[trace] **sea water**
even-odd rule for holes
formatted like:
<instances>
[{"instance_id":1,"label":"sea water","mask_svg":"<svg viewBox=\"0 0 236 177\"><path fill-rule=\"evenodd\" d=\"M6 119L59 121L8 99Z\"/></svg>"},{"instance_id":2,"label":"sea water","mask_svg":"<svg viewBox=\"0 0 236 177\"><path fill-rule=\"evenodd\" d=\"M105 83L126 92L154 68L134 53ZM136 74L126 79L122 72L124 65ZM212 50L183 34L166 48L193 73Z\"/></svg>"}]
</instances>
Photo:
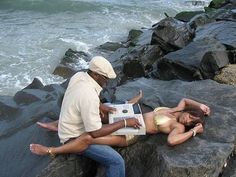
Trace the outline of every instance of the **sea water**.
<instances>
[{"instance_id":1,"label":"sea water","mask_svg":"<svg viewBox=\"0 0 236 177\"><path fill-rule=\"evenodd\" d=\"M175 0L165 1L167 0L0 0L0 95L13 95L19 90L27 86L36 77L45 84L61 83L64 79L51 73L59 63L66 51L70 48L80 51L89 52L90 49L109 41L117 42L124 41L127 37L129 30L134 29L148 28L165 17L164 13L173 16L181 11L201 10L209 4L210 0L197 1L202 3L195 3L195 1ZM77 68L87 68L87 62L82 62Z\"/></svg>"}]
</instances>

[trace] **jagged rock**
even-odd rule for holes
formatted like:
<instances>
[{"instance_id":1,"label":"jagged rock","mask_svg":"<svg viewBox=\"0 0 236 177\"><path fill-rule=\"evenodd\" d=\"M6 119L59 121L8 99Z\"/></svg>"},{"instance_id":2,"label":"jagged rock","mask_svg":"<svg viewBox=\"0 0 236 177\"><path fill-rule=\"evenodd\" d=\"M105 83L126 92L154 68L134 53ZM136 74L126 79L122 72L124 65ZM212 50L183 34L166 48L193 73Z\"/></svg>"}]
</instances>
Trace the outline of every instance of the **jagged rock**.
<instances>
[{"instance_id":1,"label":"jagged rock","mask_svg":"<svg viewBox=\"0 0 236 177\"><path fill-rule=\"evenodd\" d=\"M153 27L154 32L153 32L151 44L158 44L164 51L169 52L174 51L178 49L182 48L185 46L192 40L194 31L193 31L187 23L180 21L171 17L167 17L159 22L154 26Z\"/></svg>"},{"instance_id":2,"label":"jagged rock","mask_svg":"<svg viewBox=\"0 0 236 177\"><path fill-rule=\"evenodd\" d=\"M146 76L148 72L152 71L153 67L153 63L157 61L163 56L163 52L162 51L158 45L144 45L146 46L137 47L132 50L124 59L123 66L123 72L125 75L126 76L130 78L135 78L139 77Z\"/></svg>"},{"instance_id":3,"label":"jagged rock","mask_svg":"<svg viewBox=\"0 0 236 177\"><path fill-rule=\"evenodd\" d=\"M30 84L26 87L23 89L42 89L44 86L42 82L37 78L34 78L31 84Z\"/></svg>"},{"instance_id":4,"label":"jagged rock","mask_svg":"<svg viewBox=\"0 0 236 177\"><path fill-rule=\"evenodd\" d=\"M16 103L10 98L12 97L6 96L5 97L1 97L0 102L0 120L6 120L11 119L11 116L17 114L18 109L19 110Z\"/></svg>"},{"instance_id":5,"label":"jagged rock","mask_svg":"<svg viewBox=\"0 0 236 177\"><path fill-rule=\"evenodd\" d=\"M208 7L213 8L218 8L222 7L228 3L230 1L226 0L212 0L209 5Z\"/></svg>"},{"instance_id":6,"label":"jagged rock","mask_svg":"<svg viewBox=\"0 0 236 177\"><path fill-rule=\"evenodd\" d=\"M137 162L137 166L135 165L137 160L135 154L131 157L127 157L129 153L125 153L125 158L129 159L134 162L132 164L126 163L128 174L136 174L129 176L138 176L142 177L149 176L168 177L166 176L177 177L196 177L205 176L218 177L220 173L224 172L224 165L227 160L229 165L231 162L228 156L235 153L235 138L236 134L235 121L236 110L235 99L235 87L226 85L219 84L213 81L209 80L191 82L173 81L162 81L142 78L117 88L116 97L121 100L130 98L141 89L144 91L144 96L142 100L143 104L150 106L154 108L157 106L175 106L180 99L184 97L191 98L209 105L211 107L212 113L210 117L205 119L206 123L204 133L185 143L174 147L168 147L166 144L166 135L155 135L149 137L143 142L141 142L132 146L132 150L135 150L141 144L146 144L140 148L142 151L137 158L141 158L144 156L148 156L149 160L143 160L142 166ZM144 149L149 149L147 154ZM160 136L165 136L163 140ZM137 175L136 168L139 171ZM148 170L144 168L148 166Z\"/></svg>"},{"instance_id":7,"label":"jagged rock","mask_svg":"<svg viewBox=\"0 0 236 177\"><path fill-rule=\"evenodd\" d=\"M115 51L119 48L126 47L122 44L117 42L107 42L103 44L98 47L98 49L102 50Z\"/></svg>"},{"instance_id":8,"label":"jagged rock","mask_svg":"<svg viewBox=\"0 0 236 177\"><path fill-rule=\"evenodd\" d=\"M220 69L229 64L229 59L226 51L212 51L208 52L204 55L200 64L200 69L202 74L204 78L212 78L217 74L218 74Z\"/></svg>"},{"instance_id":9,"label":"jagged rock","mask_svg":"<svg viewBox=\"0 0 236 177\"><path fill-rule=\"evenodd\" d=\"M64 78L69 78L78 71L82 70L85 64L86 66L87 64L87 63L91 58L87 53L80 51L75 51L71 49L68 49L65 54L65 55L62 59L59 65L57 66L53 72L53 74L58 75ZM82 64L82 68L81 66Z\"/></svg>"},{"instance_id":10,"label":"jagged rock","mask_svg":"<svg viewBox=\"0 0 236 177\"><path fill-rule=\"evenodd\" d=\"M129 32L128 39L127 43L128 47L133 47L137 46L150 45L151 43L153 31L152 29L143 29L142 31L140 30L132 30Z\"/></svg>"},{"instance_id":11,"label":"jagged rock","mask_svg":"<svg viewBox=\"0 0 236 177\"><path fill-rule=\"evenodd\" d=\"M214 22L209 24L203 25L205 26L199 27L196 31L196 36L194 39L195 41L198 40L205 38L206 36L214 38L218 40L223 44L227 46L232 50L232 49L236 49L236 37L235 39L236 33L236 29L235 31L236 26L236 22L228 21L217 21L219 22Z\"/></svg>"},{"instance_id":12,"label":"jagged rock","mask_svg":"<svg viewBox=\"0 0 236 177\"><path fill-rule=\"evenodd\" d=\"M188 80L188 81L192 80L196 80L206 78L211 78L219 70L216 70L224 66L229 63L229 61L225 47L218 41L213 38L206 38L194 41L182 49L168 54L164 56L162 60L158 63L157 67L157 71L161 79L168 80L175 79ZM218 57L219 53L222 57Z\"/></svg>"},{"instance_id":13,"label":"jagged rock","mask_svg":"<svg viewBox=\"0 0 236 177\"><path fill-rule=\"evenodd\" d=\"M199 14L195 16L192 18L191 19L188 24L189 24L191 28L195 30L196 29L199 27L204 25L215 21L215 19L209 17L209 15L205 13L201 13L203 14Z\"/></svg>"},{"instance_id":14,"label":"jagged rock","mask_svg":"<svg viewBox=\"0 0 236 177\"><path fill-rule=\"evenodd\" d=\"M137 38L144 32L140 30L131 29L133 30L130 30L128 36L128 40L127 40L129 44L129 46L135 46L137 42Z\"/></svg>"},{"instance_id":15,"label":"jagged rock","mask_svg":"<svg viewBox=\"0 0 236 177\"><path fill-rule=\"evenodd\" d=\"M53 72L54 75L58 75L64 78L69 78L77 72L77 71L70 67L59 64L55 69Z\"/></svg>"},{"instance_id":16,"label":"jagged rock","mask_svg":"<svg viewBox=\"0 0 236 177\"><path fill-rule=\"evenodd\" d=\"M73 154L67 154L65 155L61 155L54 159L49 165L38 177L53 177L57 176L74 177L88 177L95 176L98 165L93 161L87 158L83 157L78 157L77 155Z\"/></svg>"},{"instance_id":17,"label":"jagged rock","mask_svg":"<svg viewBox=\"0 0 236 177\"><path fill-rule=\"evenodd\" d=\"M176 18L176 19L184 22L188 22L195 16L199 14L201 14L205 11L183 11L181 12L175 15L177 16L173 17Z\"/></svg>"},{"instance_id":18,"label":"jagged rock","mask_svg":"<svg viewBox=\"0 0 236 177\"><path fill-rule=\"evenodd\" d=\"M38 143L46 145L52 145L54 146L59 145L59 142L57 134L49 132L38 127L35 123L37 121L46 121L46 122L58 119L60 110L60 106L59 100L61 100L65 90L64 88L58 85L57 84L57 88L51 85L45 87L47 88L51 87L50 91L45 91L37 89L28 89L22 90L20 95L24 97L17 97L18 102L26 102L29 93L34 96L41 98L36 100L30 104L15 104L13 97L4 97L0 96L1 103L3 103L0 108L0 110L4 109L4 117L0 115L0 141L1 145L0 148L1 154L0 152L1 165L0 176L8 177L17 176L35 176L40 173L42 169L46 168L50 160L49 158L44 158L35 156L30 153L29 148L29 143ZM6 106L10 107L12 109L6 110ZM39 96L42 94L48 96ZM52 88L52 87L54 87L54 92Z\"/></svg>"},{"instance_id":19,"label":"jagged rock","mask_svg":"<svg viewBox=\"0 0 236 177\"><path fill-rule=\"evenodd\" d=\"M14 97L14 101L18 104L29 104L34 102L39 101L46 98L47 96L49 94L41 90L33 89L24 89L24 90L17 92Z\"/></svg>"},{"instance_id":20,"label":"jagged rock","mask_svg":"<svg viewBox=\"0 0 236 177\"><path fill-rule=\"evenodd\" d=\"M140 136L137 143L125 148L119 148L117 149L125 159L126 165L126 175L130 177L180 177L200 177L205 176L216 177L225 172L224 165L226 161L231 164L229 157L234 152L236 131L235 122L236 109L235 100L235 87L227 85L222 85L210 80L190 82L176 81L164 81L142 78L118 87L116 93L116 98L120 100L126 100L136 94L139 89L142 89L144 93L142 103L153 108L157 106L175 106L181 98L186 97L191 98L209 105L211 108L212 112L210 117L205 118L205 130L203 134L199 135L180 145L173 147L168 147L166 140L167 136L163 134ZM80 156L69 158L63 155L57 157L45 170L40 173L39 177L59 177L77 174L78 177L86 176L92 176L97 170L91 167L97 167L97 164L91 166L91 162L82 160ZM103 177L103 174L97 175L95 177Z\"/></svg>"},{"instance_id":21,"label":"jagged rock","mask_svg":"<svg viewBox=\"0 0 236 177\"><path fill-rule=\"evenodd\" d=\"M225 67L221 70L219 74L214 77L214 80L220 83L228 84L232 85L236 85L236 66L235 64L233 65L229 65Z\"/></svg>"}]
</instances>

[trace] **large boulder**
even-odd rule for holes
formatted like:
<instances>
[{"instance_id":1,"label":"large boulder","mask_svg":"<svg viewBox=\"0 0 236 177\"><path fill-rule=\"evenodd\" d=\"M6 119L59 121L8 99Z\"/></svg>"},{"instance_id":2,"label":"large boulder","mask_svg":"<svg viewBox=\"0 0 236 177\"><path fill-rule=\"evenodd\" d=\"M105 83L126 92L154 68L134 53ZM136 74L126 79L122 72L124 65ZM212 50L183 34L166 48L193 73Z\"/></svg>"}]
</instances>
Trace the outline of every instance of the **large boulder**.
<instances>
[{"instance_id":1,"label":"large boulder","mask_svg":"<svg viewBox=\"0 0 236 177\"><path fill-rule=\"evenodd\" d=\"M151 44L158 44L165 52L169 52L177 50L182 48L188 44L192 39L194 35L194 31L191 28L188 23L183 22L171 17L167 17L156 24L152 28L154 32L153 32Z\"/></svg>"},{"instance_id":2,"label":"large boulder","mask_svg":"<svg viewBox=\"0 0 236 177\"><path fill-rule=\"evenodd\" d=\"M88 64L87 63L91 58L91 56L86 53L81 51L77 51L70 49L68 49L65 54L61 60L60 64L57 66L56 67L53 72L54 75L58 75L66 79L69 78L78 71L79 71L87 67Z\"/></svg>"},{"instance_id":3,"label":"large boulder","mask_svg":"<svg viewBox=\"0 0 236 177\"><path fill-rule=\"evenodd\" d=\"M191 81L192 80L197 80L201 79L212 78L219 70L221 68L228 64L229 64L229 60L225 46L223 45L217 40L213 38L207 37L200 40L193 41L188 45L182 49L174 52L169 53L163 57L161 61L157 64L157 71L160 78L165 80L178 79Z\"/></svg>"},{"instance_id":4,"label":"large boulder","mask_svg":"<svg viewBox=\"0 0 236 177\"><path fill-rule=\"evenodd\" d=\"M236 22L230 21L217 21L219 22L210 23L198 28L196 31L196 37L194 38L195 42L197 40L204 39L206 36L214 38L218 40L223 44L227 46L230 49L236 49L236 37L235 39L236 33L236 29L235 31L236 26Z\"/></svg>"},{"instance_id":5,"label":"large boulder","mask_svg":"<svg viewBox=\"0 0 236 177\"><path fill-rule=\"evenodd\" d=\"M223 174L232 174L235 170L235 166L233 166L235 159L231 157L235 154L235 145L236 127L234 126L236 122L235 116L236 112L235 95L236 90L234 86L225 85L209 80L191 82L187 82L175 80L171 81L164 81L142 78L118 87L116 93L116 98L120 100L126 100L134 95L142 88L144 95L141 103L153 108L160 106L166 106L173 107L184 97L191 98L209 105L211 109L211 116L205 118L205 129L204 133L193 138L182 144L173 147L169 147L166 142L167 136L163 134L140 136L137 143L125 148L119 148L117 149L125 159L126 165L126 176L133 177L200 177L204 176L217 177ZM99 166L98 164L91 165L92 162L79 156L74 156L60 155L50 163L50 165L38 176L43 177L60 177L69 175L78 177L87 176L93 176ZM97 173L96 177L103 177L104 173ZM227 164L232 168L225 168Z\"/></svg>"},{"instance_id":6,"label":"large boulder","mask_svg":"<svg viewBox=\"0 0 236 177\"><path fill-rule=\"evenodd\" d=\"M0 151L0 164L1 168L0 172L0 176L8 177L17 176L35 176L40 173L42 169L46 167L51 160L47 158L37 157L31 154L29 150L29 143L38 143L55 146L60 144L59 142L57 134L46 131L38 127L35 123L38 121L50 121L58 119L61 105L61 102L65 89L59 85L51 85L45 86L39 85L41 89L37 89L33 86L35 82L28 87L19 92L13 97L0 96L0 133L0 144L1 142Z\"/></svg>"}]
</instances>

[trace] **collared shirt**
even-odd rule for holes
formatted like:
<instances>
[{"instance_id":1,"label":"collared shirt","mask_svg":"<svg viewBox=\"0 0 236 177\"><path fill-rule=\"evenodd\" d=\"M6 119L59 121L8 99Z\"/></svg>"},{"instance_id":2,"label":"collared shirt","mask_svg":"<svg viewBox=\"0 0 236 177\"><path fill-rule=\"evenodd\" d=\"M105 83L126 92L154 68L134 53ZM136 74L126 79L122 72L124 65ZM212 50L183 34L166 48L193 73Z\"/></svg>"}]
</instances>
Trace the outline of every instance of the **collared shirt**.
<instances>
[{"instance_id":1,"label":"collared shirt","mask_svg":"<svg viewBox=\"0 0 236 177\"><path fill-rule=\"evenodd\" d=\"M58 133L61 143L65 142L71 138L77 137L85 132L89 132L97 130L101 128L102 124L101 119L99 113L99 106L100 104L99 95L102 89L102 87L89 75L85 72L77 72L71 79L68 86L63 99L60 115L58 127Z\"/></svg>"}]
</instances>

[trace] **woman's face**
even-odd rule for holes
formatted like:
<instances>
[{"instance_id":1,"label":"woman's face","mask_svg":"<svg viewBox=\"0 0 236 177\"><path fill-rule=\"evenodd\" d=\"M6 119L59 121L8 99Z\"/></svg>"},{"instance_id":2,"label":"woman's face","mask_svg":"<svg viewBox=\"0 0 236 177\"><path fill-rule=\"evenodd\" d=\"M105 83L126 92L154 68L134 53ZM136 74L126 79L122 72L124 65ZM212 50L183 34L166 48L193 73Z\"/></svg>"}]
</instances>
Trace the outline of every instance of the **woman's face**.
<instances>
[{"instance_id":1,"label":"woman's face","mask_svg":"<svg viewBox=\"0 0 236 177\"><path fill-rule=\"evenodd\" d=\"M197 118L195 118L190 114L186 112L182 112L184 113L181 113L179 117L178 122L186 126L192 126L194 122L194 120Z\"/></svg>"}]
</instances>

